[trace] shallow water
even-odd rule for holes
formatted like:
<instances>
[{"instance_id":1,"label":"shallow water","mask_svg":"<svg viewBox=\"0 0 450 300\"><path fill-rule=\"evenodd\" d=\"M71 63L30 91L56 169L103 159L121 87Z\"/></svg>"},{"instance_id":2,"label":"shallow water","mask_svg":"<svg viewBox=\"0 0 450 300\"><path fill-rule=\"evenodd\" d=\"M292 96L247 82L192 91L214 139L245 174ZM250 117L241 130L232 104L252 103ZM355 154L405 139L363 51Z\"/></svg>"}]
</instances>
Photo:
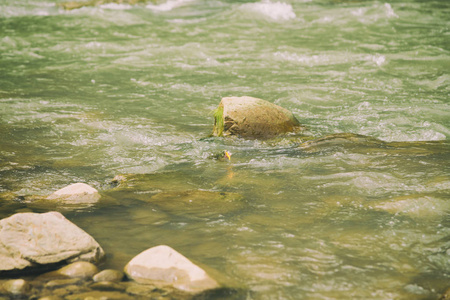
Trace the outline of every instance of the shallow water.
<instances>
[{"instance_id":1,"label":"shallow water","mask_svg":"<svg viewBox=\"0 0 450 300\"><path fill-rule=\"evenodd\" d=\"M112 4L64 11L53 1L0 1L0 172L1 218L26 209L41 212L56 208L98 240L109 256L104 267L122 268L129 259L149 247L165 243L190 258L246 285L250 299L436 299L450 283L450 219L449 124L450 55L448 45L450 6L447 1L278 1L235 1L169 0L165 3L132 6ZM303 145L304 138L290 137L269 141L211 138L212 112L222 97L247 95L265 99L291 110L308 129L308 135L317 137L346 132L369 137L324 139ZM73 182L85 182L102 191L103 199L95 206L71 208L34 205L8 195L46 195ZM224 205L205 203L203 191L235 194ZM130 174L128 183L112 190L108 184L116 174ZM196 205L190 209L164 204L164 199L187 202L191 196ZM233 154L230 162L211 160L209 156L226 149Z\"/></svg>"}]
</instances>

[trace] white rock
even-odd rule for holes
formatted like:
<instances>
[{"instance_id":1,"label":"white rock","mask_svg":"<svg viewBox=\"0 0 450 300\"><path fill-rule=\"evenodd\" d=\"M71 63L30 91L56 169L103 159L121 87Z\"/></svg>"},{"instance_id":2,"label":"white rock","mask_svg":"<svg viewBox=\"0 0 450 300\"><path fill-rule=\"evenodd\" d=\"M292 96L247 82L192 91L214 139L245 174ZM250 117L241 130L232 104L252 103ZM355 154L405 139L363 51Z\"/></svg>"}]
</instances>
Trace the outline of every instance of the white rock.
<instances>
[{"instance_id":1,"label":"white rock","mask_svg":"<svg viewBox=\"0 0 450 300\"><path fill-rule=\"evenodd\" d=\"M135 257L126 265L124 270L128 277L140 283L150 283L165 286L172 286L180 290L191 293L199 293L206 290L218 288L219 284L213 279L202 269L193 263L185 257L173 249L165 245L161 245L149 249L141 253Z\"/></svg>"},{"instance_id":2,"label":"white rock","mask_svg":"<svg viewBox=\"0 0 450 300\"><path fill-rule=\"evenodd\" d=\"M0 273L7 271L18 271L27 267L34 268L39 268L46 264L58 263L63 261L72 262L79 260L83 260L93 262L98 262L104 255L104 251L96 241L84 231L68 220L61 214L57 212L42 213L44 214L32 213L19 213L7 218L0 220Z\"/></svg>"},{"instance_id":3,"label":"white rock","mask_svg":"<svg viewBox=\"0 0 450 300\"><path fill-rule=\"evenodd\" d=\"M48 200L56 200L63 201L67 203L95 203L100 199L100 195L96 189L84 183L75 183L54 192L54 193L47 197Z\"/></svg>"}]
</instances>

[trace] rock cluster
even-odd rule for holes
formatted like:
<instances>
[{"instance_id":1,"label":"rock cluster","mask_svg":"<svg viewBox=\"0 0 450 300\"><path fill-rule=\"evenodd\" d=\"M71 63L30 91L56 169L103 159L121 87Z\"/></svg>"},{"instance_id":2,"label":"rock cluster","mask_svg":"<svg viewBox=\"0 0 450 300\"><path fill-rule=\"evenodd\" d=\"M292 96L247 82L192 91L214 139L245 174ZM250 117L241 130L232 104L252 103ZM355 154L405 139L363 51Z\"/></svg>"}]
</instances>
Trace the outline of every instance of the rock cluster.
<instances>
[{"instance_id":1,"label":"rock cluster","mask_svg":"<svg viewBox=\"0 0 450 300\"><path fill-rule=\"evenodd\" d=\"M162 245L147 249L129 261L123 271L109 269L100 271L96 265L106 258L101 246L90 235L67 219L59 212L53 211L45 213L36 213L28 212L15 214L0 221L0 276L5 279L0 280L0 297L29 298L45 300L54 299L156 299L192 299L203 298L210 294L225 295L225 299L241 299L242 293L237 289L225 287L201 268L173 249L168 246ZM101 197L96 190L85 184L74 184L52 194L47 199L63 201L96 201ZM16 277L27 276L22 279L6 279L9 277ZM36 275L35 279L30 279L30 275ZM208 194L209 197L216 194Z\"/></svg>"}]
</instances>

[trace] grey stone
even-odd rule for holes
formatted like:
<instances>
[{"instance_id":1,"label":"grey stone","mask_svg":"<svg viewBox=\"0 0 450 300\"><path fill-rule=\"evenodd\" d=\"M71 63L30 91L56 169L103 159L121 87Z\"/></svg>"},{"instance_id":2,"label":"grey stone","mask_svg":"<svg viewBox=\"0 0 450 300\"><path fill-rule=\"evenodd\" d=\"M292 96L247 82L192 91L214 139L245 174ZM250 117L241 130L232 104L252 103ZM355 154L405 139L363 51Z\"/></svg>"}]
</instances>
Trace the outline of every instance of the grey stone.
<instances>
[{"instance_id":1,"label":"grey stone","mask_svg":"<svg viewBox=\"0 0 450 300\"><path fill-rule=\"evenodd\" d=\"M96 241L84 231L69 221L61 214L57 212L42 213L44 214L32 213L20 213L4 219L0 220L0 267L0 274L12 271L18 271L28 268L27 271L31 269L41 269L43 265L64 262L72 262L80 260L90 261L95 263L101 260L104 256L104 251Z\"/></svg>"}]
</instances>

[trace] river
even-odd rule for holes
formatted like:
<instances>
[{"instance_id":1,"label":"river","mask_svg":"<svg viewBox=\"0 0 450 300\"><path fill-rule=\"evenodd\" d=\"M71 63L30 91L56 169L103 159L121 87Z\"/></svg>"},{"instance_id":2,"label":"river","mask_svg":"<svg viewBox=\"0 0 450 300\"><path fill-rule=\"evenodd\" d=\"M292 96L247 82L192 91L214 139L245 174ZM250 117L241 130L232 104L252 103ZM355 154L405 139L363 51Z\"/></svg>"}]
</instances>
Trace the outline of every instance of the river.
<instances>
[{"instance_id":1,"label":"river","mask_svg":"<svg viewBox=\"0 0 450 300\"><path fill-rule=\"evenodd\" d=\"M95 238L108 254L105 267L121 268L142 250L165 243L189 258L244 284L252 299L436 299L450 284L450 103L450 50L449 46L450 4L447 0L417 1L355 1L305 0L291 1L171 0L152 4L108 4L65 11L52 0L0 0L0 218L22 211L42 212L57 209ZM306 145L289 137L266 141L210 137L213 123L212 112L223 97L245 95L261 98L291 110L314 138L341 133L360 134L368 138L325 140ZM104 200L93 206L75 208L35 207L28 201L8 200L7 195L45 195L74 182L84 182L102 191ZM201 202L191 209L173 203L205 197L206 192L231 193L239 205ZM125 188L110 188L109 183L117 174L128 174L135 182ZM230 161L218 161L209 157L226 149L233 154Z\"/></svg>"}]
</instances>

